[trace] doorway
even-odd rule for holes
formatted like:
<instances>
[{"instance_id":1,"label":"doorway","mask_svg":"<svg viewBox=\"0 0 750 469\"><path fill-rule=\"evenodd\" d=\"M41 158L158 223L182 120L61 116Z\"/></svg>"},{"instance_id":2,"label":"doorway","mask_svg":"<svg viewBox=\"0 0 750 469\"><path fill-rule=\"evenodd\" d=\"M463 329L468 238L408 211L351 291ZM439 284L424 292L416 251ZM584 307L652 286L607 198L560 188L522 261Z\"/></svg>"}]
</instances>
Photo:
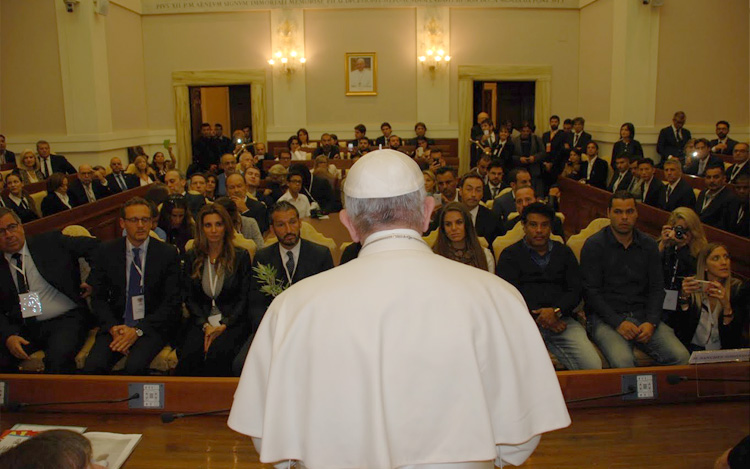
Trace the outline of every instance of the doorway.
<instances>
[{"instance_id":1,"label":"doorway","mask_svg":"<svg viewBox=\"0 0 750 469\"><path fill-rule=\"evenodd\" d=\"M251 85L232 85L228 86L188 86L190 99L191 141L195 142L201 135L201 123L206 122L214 128L219 123L223 131L222 135L231 138L233 131L249 127L251 137L253 133L251 98Z\"/></svg>"},{"instance_id":2,"label":"doorway","mask_svg":"<svg viewBox=\"0 0 750 469\"><path fill-rule=\"evenodd\" d=\"M536 83L532 81L473 81L473 115L475 116L482 111L487 112L497 129L501 121L511 120L515 129L519 129L521 122L526 121L534 123L535 117L535 107Z\"/></svg>"}]
</instances>

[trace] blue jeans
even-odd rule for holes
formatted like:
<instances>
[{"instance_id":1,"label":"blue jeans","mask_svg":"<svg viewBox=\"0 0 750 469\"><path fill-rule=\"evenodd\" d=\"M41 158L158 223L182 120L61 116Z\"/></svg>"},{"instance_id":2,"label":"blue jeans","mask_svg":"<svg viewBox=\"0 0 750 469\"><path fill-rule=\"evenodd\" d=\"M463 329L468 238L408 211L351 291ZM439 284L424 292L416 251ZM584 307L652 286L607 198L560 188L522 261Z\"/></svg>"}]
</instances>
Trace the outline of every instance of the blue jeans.
<instances>
[{"instance_id":1,"label":"blue jeans","mask_svg":"<svg viewBox=\"0 0 750 469\"><path fill-rule=\"evenodd\" d=\"M632 340L628 341L613 328L596 315L590 315L589 320L593 339L613 368L628 368L635 367L635 358L633 352L633 347L637 347L661 365L682 365L687 364L690 356L687 350L676 337L672 328L663 322L657 326L649 342L644 344ZM643 322L630 315L626 315L622 318L639 326Z\"/></svg>"},{"instance_id":2,"label":"blue jeans","mask_svg":"<svg viewBox=\"0 0 750 469\"><path fill-rule=\"evenodd\" d=\"M547 348L560 362L567 370L602 369L601 360L595 348L588 338L585 329L578 321L571 317L566 316L561 319L568 325L564 332L558 333L539 327L540 332Z\"/></svg>"}]
</instances>

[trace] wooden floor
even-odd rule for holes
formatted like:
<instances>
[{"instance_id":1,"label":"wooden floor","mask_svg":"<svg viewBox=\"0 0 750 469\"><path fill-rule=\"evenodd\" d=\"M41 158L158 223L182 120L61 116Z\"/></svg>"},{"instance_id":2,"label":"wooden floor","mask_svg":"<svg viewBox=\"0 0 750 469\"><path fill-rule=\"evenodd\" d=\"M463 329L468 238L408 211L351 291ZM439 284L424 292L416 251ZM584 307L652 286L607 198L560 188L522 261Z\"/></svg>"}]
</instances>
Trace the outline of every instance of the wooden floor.
<instances>
[{"instance_id":1,"label":"wooden floor","mask_svg":"<svg viewBox=\"0 0 750 469\"><path fill-rule=\"evenodd\" d=\"M535 468L711 468L716 457L750 432L750 401L686 404L616 408L574 409L570 412L574 423L568 428L545 436L536 452L524 467ZM128 469L204 468L209 469L236 468L269 468L273 466L259 463L258 456L248 438L231 431L226 425L226 417L216 416L178 420L168 425L162 424L157 416L145 415L117 415L30 413L3 413L0 417L0 430L4 430L16 423L86 425L90 431L109 431L123 433L143 433L143 438L124 467Z\"/></svg>"}]
</instances>

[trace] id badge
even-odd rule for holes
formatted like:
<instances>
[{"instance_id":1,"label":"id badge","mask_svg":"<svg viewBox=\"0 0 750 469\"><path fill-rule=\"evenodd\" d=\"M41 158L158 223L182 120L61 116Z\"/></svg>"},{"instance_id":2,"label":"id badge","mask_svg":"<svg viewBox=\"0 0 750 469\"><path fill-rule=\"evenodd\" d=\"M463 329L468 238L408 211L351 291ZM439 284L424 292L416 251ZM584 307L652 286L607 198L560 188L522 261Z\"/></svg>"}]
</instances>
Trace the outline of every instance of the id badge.
<instances>
[{"instance_id":1,"label":"id badge","mask_svg":"<svg viewBox=\"0 0 750 469\"><path fill-rule=\"evenodd\" d=\"M132 297L132 305L133 319L137 321L143 319L145 315L145 295L139 295Z\"/></svg>"},{"instance_id":2,"label":"id badge","mask_svg":"<svg viewBox=\"0 0 750 469\"><path fill-rule=\"evenodd\" d=\"M677 307L679 291L675 290L665 289L665 296L663 304L663 309L672 311L676 311Z\"/></svg>"},{"instance_id":3,"label":"id badge","mask_svg":"<svg viewBox=\"0 0 750 469\"><path fill-rule=\"evenodd\" d=\"M31 292L19 294L19 303L21 308L22 316L24 319L42 315L42 306L38 292Z\"/></svg>"}]
</instances>

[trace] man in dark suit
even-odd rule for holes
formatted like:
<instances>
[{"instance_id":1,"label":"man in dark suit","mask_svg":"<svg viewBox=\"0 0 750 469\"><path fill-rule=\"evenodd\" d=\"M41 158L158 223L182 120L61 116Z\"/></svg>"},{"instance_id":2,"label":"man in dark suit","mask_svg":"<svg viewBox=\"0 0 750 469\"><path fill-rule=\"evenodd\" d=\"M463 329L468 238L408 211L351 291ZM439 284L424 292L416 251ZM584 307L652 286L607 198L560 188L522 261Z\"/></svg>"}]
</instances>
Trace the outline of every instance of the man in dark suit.
<instances>
[{"instance_id":1,"label":"man in dark suit","mask_svg":"<svg viewBox=\"0 0 750 469\"><path fill-rule=\"evenodd\" d=\"M542 138L548 158L552 155L552 142L557 135L563 133L559 128L560 123L560 119L558 115L554 115L550 117L549 123L550 125L550 130L543 133Z\"/></svg>"},{"instance_id":2,"label":"man in dark suit","mask_svg":"<svg viewBox=\"0 0 750 469\"><path fill-rule=\"evenodd\" d=\"M304 279L333 268L333 262L331 254L328 248L300 238L301 224L298 211L295 206L288 202L282 201L273 206L270 214L271 228L278 241L257 251L253 263L253 272L261 265L275 268L277 279L287 286L292 285ZM251 326L253 333L257 328L274 297L261 291L262 286L257 277L253 276L251 283L250 296L250 314ZM239 376L243 366L253 339L252 334L235 359L233 365L233 372Z\"/></svg>"},{"instance_id":3,"label":"man in dark suit","mask_svg":"<svg viewBox=\"0 0 750 469\"><path fill-rule=\"evenodd\" d=\"M524 168L516 168L509 173L510 184L511 190L503 195L495 199L492 209L493 217L502 225L504 225L509 214L516 211L515 200L515 191L523 187L531 187L532 183L532 179L528 170Z\"/></svg>"},{"instance_id":4,"label":"man in dark suit","mask_svg":"<svg viewBox=\"0 0 750 469\"><path fill-rule=\"evenodd\" d=\"M149 236L152 223L151 205L144 199L136 197L126 202L121 210L119 222L120 228L125 230L126 236L104 243L96 253L89 281L93 289L92 307L98 319L99 331L84 367L84 373L95 374L105 374L124 356L128 356L124 371L128 375L146 375L150 363L167 342L169 335L179 324L180 292L180 264L178 252L174 247Z\"/></svg>"},{"instance_id":5,"label":"man in dark suit","mask_svg":"<svg viewBox=\"0 0 750 469\"><path fill-rule=\"evenodd\" d=\"M655 171L653 160L646 158L639 159L638 166L639 178L641 181L641 202L655 207L659 207L659 202L662 197L662 193L665 189L664 183L654 177Z\"/></svg>"},{"instance_id":6,"label":"man in dark suit","mask_svg":"<svg viewBox=\"0 0 750 469\"><path fill-rule=\"evenodd\" d=\"M472 171L463 176L459 184L459 194L461 201L466 207L470 214L476 230L477 236L485 238L490 248L496 237L505 233L500 225L498 220L489 209L480 204L484 190L484 186L482 178L477 172ZM439 228L440 212L435 217L433 224L430 228L431 231Z\"/></svg>"},{"instance_id":7,"label":"man in dark suit","mask_svg":"<svg viewBox=\"0 0 750 469\"><path fill-rule=\"evenodd\" d=\"M70 183L68 190L72 205L75 207L100 200L112 194L108 187L108 182L99 172L95 172L90 165L79 165L78 178Z\"/></svg>"},{"instance_id":8,"label":"man in dark suit","mask_svg":"<svg viewBox=\"0 0 750 469\"><path fill-rule=\"evenodd\" d=\"M615 164L616 171L607 187L607 191L614 193L621 190L625 190L629 187L633 177L632 173L630 170L630 156L627 154L621 154L616 157Z\"/></svg>"},{"instance_id":9,"label":"man in dark suit","mask_svg":"<svg viewBox=\"0 0 750 469\"><path fill-rule=\"evenodd\" d=\"M526 121L522 123L520 136L512 139L514 149L513 160L514 167L519 167L526 168L529 172L532 178L532 184L535 188L536 192L541 194L546 193L544 182L541 177L541 166L546 156L546 151L541 139L533 133L533 125Z\"/></svg>"},{"instance_id":10,"label":"man in dark suit","mask_svg":"<svg viewBox=\"0 0 750 469\"><path fill-rule=\"evenodd\" d=\"M112 173L106 176L107 185L111 193L114 194L138 187L140 185L138 177L133 174L126 174L124 171L123 164L120 158L116 157L113 157L110 162L110 166Z\"/></svg>"},{"instance_id":11,"label":"man in dark suit","mask_svg":"<svg viewBox=\"0 0 750 469\"><path fill-rule=\"evenodd\" d=\"M594 141L589 141L585 147L588 160L583 162L581 165L581 171L587 184L600 189L606 189L609 167L607 163L598 156L598 144Z\"/></svg>"},{"instance_id":12,"label":"man in dark suit","mask_svg":"<svg viewBox=\"0 0 750 469\"><path fill-rule=\"evenodd\" d=\"M685 164L685 174L695 175L703 178L708 167L719 165L723 165L723 161L721 158L710 153L710 146L708 140L704 138L695 140L695 156L690 155L686 156L692 160Z\"/></svg>"},{"instance_id":13,"label":"man in dark suit","mask_svg":"<svg viewBox=\"0 0 750 469\"><path fill-rule=\"evenodd\" d=\"M693 209L696 203L695 194L692 187L686 182L682 180L682 172L680 162L675 159L671 159L664 162L664 172L667 185L661 195L659 201L659 208L670 212L679 207L685 207Z\"/></svg>"},{"instance_id":14,"label":"man in dark suit","mask_svg":"<svg viewBox=\"0 0 750 469\"><path fill-rule=\"evenodd\" d=\"M196 172L204 172L213 169L218 165L221 152L218 146L218 141L213 138L213 132L209 123L203 122L200 127L201 135L193 144L193 161L187 172L189 176Z\"/></svg>"},{"instance_id":15,"label":"man in dark suit","mask_svg":"<svg viewBox=\"0 0 750 469\"><path fill-rule=\"evenodd\" d=\"M734 227L739 207L739 200L727 185L725 172L723 164L707 168L705 176L706 187L698 196L695 208L696 213L699 215L701 222L722 230L731 231Z\"/></svg>"},{"instance_id":16,"label":"man in dark suit","mask_svg":"<svg viewBox=\"0 0 750 469\"><path fill-rule=\"evenodd\" d=\"M728 137L730 126L727 121L722 120L717 122L716 127L716 134L718 138L711 140L709 144L711 152L715 154L720 154L731 155L735 146L738 142Z\"/></svg>"},{"instance_id":17,"label":"man in dark suit","mask_svg":"<svg viewBox=\"0 0 750 469\"><path fill-rule=\"evenodd\" d=\"M323 155L329 158L329 159L338 158L340 151L338 146L334 146L332 137L329 133L325 133L321 135L320 145L313 153L312 159L318 156ZM384 146L388 146L385 143Z\"/></svg>"},{"instance_id":18,"label":"man in dark suit","mask_svg":"<svg viewBox=\"0 0 750 469\"><path fill-rule=\"evenodd\" d=\"M406 143L406 145L413 146L418 146L418 140L422 138L426 140L428 145L433 145L436 143L434 139L425 136L427 130L425 122L417 122L414 127L415 134L415 138L409 139Z\"/></svg>"},{"instance_id":19,"label":"man in dark suit","mask_svg":"<svg viewBox=\"0 0 750 469\"><path fill-rule=\"evenodd\" d=\"M484 187L482 200L486 202L487 201L492 200L499 196L499 194L505 187L503 182L504 176L504 170L502 162L498 160L491 161L487 168L487 181Z\"/></svg>"},{"instance_id":20,"label":"man in dark suit","mask_svg":"<svg viewBox=\"0 0 750 469\"><path fill-rule=\"evenodd\" d=\"M16 158L14 152L7 150L6 143L6 137L0 133L0 164L11 164L16 165Z\"/></svg>"},{"instance_id":21,"label":"man in dark suit","mask_svg":"<svg viewBox=\"0 0 750 469\"><path fill-rule=\"evenodd\" d=\"M575 148L581 153L585 153L586 146L592 139L592 135L584 131L585 121L584 117L577 117L573 119L573 131L567 135L569 148Z\"/></svg>"},{"instance_id":22,"label":"man in dark suit","mask_svg":"<svg viewBox=\"0 0 750 469\"><path fill-rule=\"evenodd\" d=\"M197 194L191 194L186 191L186 181L184 173L178 170L174 169L169 171L165 175L165 183L169 189L170 195L181 195L186 198L187 206L194 218L195 218L200 210L206 203L205 197Z\"/></svg>"},{"instance_id":23,"label":"man in dark suit","mask_svg":"<svg viewBox=\"0 0 750 469\"><path fill-rule=\"evenodd\" d=\"M233 154L235 147L235 143L228 137L223 134L223 125L220 123L214 123L213 136L215 140L215 144L218 154L221 155L227 153Z\"/></svg>"},{"instance_id":24,"label":"man in dark suit","mask_svg":"<svg viewBox=\"0 0 750 469\"><path fill-rule=\"evenodd\" d=\"M75 174L76 170L63 155L51 154L50 146L48 142L41 140L36 144L40 165L40 169L46 180L53 173L59 172L69 174Z\"/></svg>"},{"instance_id":25,"label":"man in dark suit","mask_svg":"<svg viewBox=\"0 0 750 469\"><path fill-rule=\"evenodd\" d=\"M733 165L728 168L727 173L728 183L732 184L736 184L736 180L743 174L750 175L750 164L748 164L749 157L750 157L748 144L743 142L738 142L733 149L733 158L734 162Z\"/></svg>"},{"instance_id":26,"label":"man in dark suit","mask_svg":"<svg viewBox=\"0 0 750 469\"><path fill-rule=\"evenodd\" d=\"M227 177L227 195L235 204L241 216L253 218L257 223L261 233L265 233L269 226L268 221L268 209L265 204L251 197L247 193L247 188L244 177L238 173L234 173Z\"/></svg>"},{"instance_id":27,"label":"man in dark suit","mask_svg":"<svg viewBox=\"0 0 750 469\"><path fill-rule=\"evenodd\" d=\"M661 157L661 162L666 161L671 156L678 158L684 165L686 157L684 152L684 148L688 140L692 139L690 130L683 128L686 121L686 116L684 112L679 111L674 114L671 125L662 129L659 134L657 142L657 152Z\"/></svg>"},{"instance_id":28,"label":"man in dark suit","mask_svg":"<svg viewBox=\"0 0 750 469\"><path fill-rule=\"evenodd\" d=\"M17 364L35 351L40 349L45 351L45 371L49 373L71 373L75 371L75 358L85 333L84 325L87 308L81 294L90 291L88 285L81 283L78 259L82 257L89 261L99 243L95 238L63 236L59 231L51 231L26 238L20 218L8 208L0 208L0 250L3 254L0 260L0 370L8 371L17 370Z\"/></svg>"},{"instance_id":29,"label":"man in dark suit","mask_svg":"<svg viewBox=\"0 0 750 469\"><path fill-rule=\"evenodd\" d=\"M750 174L745 173L740 175L736 180L734 188L739 201L733 232L739 236L750 237Z\"/></svg>"}]
</instances>

